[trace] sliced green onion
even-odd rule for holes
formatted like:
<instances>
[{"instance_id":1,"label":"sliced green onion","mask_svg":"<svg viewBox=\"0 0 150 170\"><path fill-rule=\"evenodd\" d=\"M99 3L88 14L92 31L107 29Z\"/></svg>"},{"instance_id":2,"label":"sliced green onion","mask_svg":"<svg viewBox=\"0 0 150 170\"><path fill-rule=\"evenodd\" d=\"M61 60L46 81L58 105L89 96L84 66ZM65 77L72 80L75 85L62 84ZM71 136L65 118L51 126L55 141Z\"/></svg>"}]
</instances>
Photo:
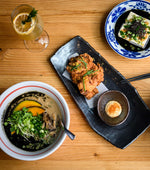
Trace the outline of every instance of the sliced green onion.
<instances>
[{"instance_id":1,"label":"sliced green onion","mask_svg":"<svg viewBox=\"0 0 150 170\"><path fill-rule=\"evenodd\" d=\"M78 68L81 64L76 65L78 66L72 66L74 67L70 66L72 67L71 71Z\"/></svg>"},{"instance_id":2,"label":"sliced green onion","mask_svg":"<svg viewBox=\"0 0 150 170\"><path fill-rule=\"evenodd\" d=\"M135 36L132 38L136 41L137 41L137 37Z\"/></svg>"},{"instance_id":3,"label":"sliced green onion","mask_svg":"<svg viewBox=\"0 0 150 170\"><path fill-rule=\"evenodd\" d=\"M121 33L119 34L124 35L124 32L122 31L119 32Z\"/></svg>"},{"instance_id":4,"label":"sliced green onion","mask_svg":"<svg viewBox=\"0 0 150 170\"><path fill-rule=\"evenodd\" d=\"M84 74L83 77L84 77L93 73L99 70L94 70L96 71L92 70L88 70L90 71L86 71L88 72Z\"/></svg>"},{"instance_id":5,"label":"sliced green onion","mask_svg":"<svg viewBox=\"0 0 150 170\"><path fill-rule=\"evenodd\" d=\"M84 76L83 78L83 87L84 91L86 91L85 87Z\"/></svg>"},{"instance_id":6,"label":"sliced green onion","mask_svg":"<svg viewBox=\"0 0 150 170\"><path fill-rule=\"evenodd\" d=\"M83 57L81 57L81 59L79 59L85 65L85 68L87 69L87 63L83 60ZM81 59L82 59L82 60Z\"/></svg>"},{"instance_id":7,"label":"sliced green onion","mask_svg":"<svg viewBox=\"0 0 150 170\"><path fill-rule=\"evenodd\" d=\"M132 34L132 32L131 31L127 31L128 34Z\"/></svg>"}]
</instances>

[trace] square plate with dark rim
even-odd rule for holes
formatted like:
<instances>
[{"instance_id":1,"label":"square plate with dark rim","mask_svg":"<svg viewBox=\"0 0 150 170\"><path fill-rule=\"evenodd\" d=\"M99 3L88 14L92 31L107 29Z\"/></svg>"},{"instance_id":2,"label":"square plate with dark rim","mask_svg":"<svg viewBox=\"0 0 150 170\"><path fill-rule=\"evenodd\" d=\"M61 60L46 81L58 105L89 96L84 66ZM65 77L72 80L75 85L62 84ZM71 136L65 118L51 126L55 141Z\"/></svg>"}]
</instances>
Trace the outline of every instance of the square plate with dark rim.
<instances>
[{"instance_id":1,"label":"square plate with dark rim","mask_svg":"<svg viewBox=\"0 0 150 170\"><path fill-rule=\"evenodd\" d=\"M128 82L124 84L119 83L121 80L126 79L114 68L96 51L82 38L80 36L76 36L67 43L60 48L50 59L51 62L56 71L68 90L80 109L83 113L87 121L93 130L115 146L122 149L126 147L138 137L142 133L149 127L150 123L150 111L134 87ZM99 62L104 69L104 80L103 84L110 90L118 90L124 93L128 99L130 104L130 111L129 115L127 119L123 124L113 127L107 125L99 118L96 107L92 108L89 108L84 96L81 95L76 85L69 80L65 77L64 78L63 74L67 66L69 57L76 53L80 54L87 53L94 58L96 63Z\"/></svg>"}]
</instances>

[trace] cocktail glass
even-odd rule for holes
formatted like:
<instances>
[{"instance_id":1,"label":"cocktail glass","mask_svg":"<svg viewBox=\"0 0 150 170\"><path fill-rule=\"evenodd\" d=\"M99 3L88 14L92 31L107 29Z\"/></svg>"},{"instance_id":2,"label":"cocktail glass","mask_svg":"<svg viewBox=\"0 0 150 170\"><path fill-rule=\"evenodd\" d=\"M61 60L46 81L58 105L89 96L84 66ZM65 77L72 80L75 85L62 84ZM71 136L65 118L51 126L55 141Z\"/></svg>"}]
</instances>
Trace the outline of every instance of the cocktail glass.
<instances>
[{"instance_id":1,"label":"cocktail glass","mask_svg":"<svg viewBox=\"0 0 150 170\"><path fill-rule=\"evenodd\" d=\"M36 52L42 51L47 48L47 47L49 43L49 37L46 31L44 30L43 29L43 23L41 18L39 14L37 13L35 16L31 17L31 11L33 15L33 10L35 13L35 9L32 6L24 4L21 5L16 7L13 11L11 15L11 20L15 31L22 40L23 38L25 46L29 51ZM25 22L26 21L28 22Z\"/></svg>"}]
</instances>

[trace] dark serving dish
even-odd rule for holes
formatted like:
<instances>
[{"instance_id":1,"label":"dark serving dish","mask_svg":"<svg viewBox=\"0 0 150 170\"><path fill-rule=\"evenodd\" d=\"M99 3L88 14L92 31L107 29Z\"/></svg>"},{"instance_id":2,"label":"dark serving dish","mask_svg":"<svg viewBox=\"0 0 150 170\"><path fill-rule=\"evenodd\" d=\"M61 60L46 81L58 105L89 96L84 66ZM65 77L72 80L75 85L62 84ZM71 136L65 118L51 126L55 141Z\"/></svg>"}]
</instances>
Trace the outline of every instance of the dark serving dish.
<instances>
[{"instance_id":1,"label":"dark serving dish","mask_svg":"<svg viewBox=\"0 0 150 170\"><path fill-rule=\"evenodd\" d=\"M126 120L129 114L130 106L128 100L125 95L121 92L116 90L109 90L105 92L101 95L100 96L97 104L97 108L98 114L103 121L107 124L111 126L115 126L120 125ZM122 109L122 111L120 115L114 118L109 117L106 113L105 111L105 107L108 102L113 100L114 101L120 102L118 103L121 105Z\"/></svg>"},{"instance_id":2,"label":"dark serving dish","mask_svg":"<svg viewBox=\"0 0 150 170\"><path fill-rule=\"evenodd\" d=\"M108 141L117 147L122 149L126 147L138 137L142 133L149 127L150 123L150 111L140 96L135 88L128 82L123 85L120 81L126 79L114 68L96 51L82 38L80 36L76 36L71 40L59 49L50 59L51 62L56 71L68 90L78 106L80 108L89 124L94 131L103 137ZM80 54L87 53L94 58L96 63L99 62L104 69L104 80L103 84L110 90L116 90L120 91L125 94L129 102L130 106L130 112L128 117L125 122L120 125L112 127L106 124L102 121L98 115L96 107L90 108L87 103L85 97L80 94L76 85L72 83L73 82L63 76L65 70L68 63L68 58L76 53Z\"/></svg>"}]
</instances>

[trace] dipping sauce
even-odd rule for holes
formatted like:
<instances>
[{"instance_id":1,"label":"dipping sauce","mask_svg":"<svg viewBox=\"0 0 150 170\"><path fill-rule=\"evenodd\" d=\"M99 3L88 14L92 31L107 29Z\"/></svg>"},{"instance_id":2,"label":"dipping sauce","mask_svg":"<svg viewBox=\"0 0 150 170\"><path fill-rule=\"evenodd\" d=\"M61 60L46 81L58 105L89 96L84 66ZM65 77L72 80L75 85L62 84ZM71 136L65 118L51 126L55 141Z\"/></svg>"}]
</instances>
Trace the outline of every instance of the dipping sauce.
<instances>
[{"instance_id":1,"label":"dipping sauce","mask_svg":"<svg viewBox=\"0 0 150 170\"><path fill-rule=\"evenodd\" d=\"M149 37L150 33L150 27L149 23L150 19L150 14L147 12L140 10L131 10L126 12L120 16L116 23L115 30L115 35L118 42L121 46L127 50L132 51L141 51L149 48L150 46L150 42ZM125 25L127 31L123 32L122 31L122 30ZM131 19L132 17L138 20L133 20ZM130 20L127 25L127 20L129 19ZM134 27L133 29L130 28ZM131 24L130 22L131 20ZM120 31L121 29L121 33ZM131 39L132 37L132 41ZM132 27L131 26L132 24Z\"/></svg>"},{"instance_id":2,"label":"dipping sauce","mask_svg":"<svg viewBox=\"0 0 150 170\"><path fill-rule=\"evenodd\" d=\"M120 104L121 103L119 103L116 101L110 101L106 104L105 109L105 111L108 116L112 118L118 117L121 113L122 112L122 108Z\"/></svg>"}]
</instances>

